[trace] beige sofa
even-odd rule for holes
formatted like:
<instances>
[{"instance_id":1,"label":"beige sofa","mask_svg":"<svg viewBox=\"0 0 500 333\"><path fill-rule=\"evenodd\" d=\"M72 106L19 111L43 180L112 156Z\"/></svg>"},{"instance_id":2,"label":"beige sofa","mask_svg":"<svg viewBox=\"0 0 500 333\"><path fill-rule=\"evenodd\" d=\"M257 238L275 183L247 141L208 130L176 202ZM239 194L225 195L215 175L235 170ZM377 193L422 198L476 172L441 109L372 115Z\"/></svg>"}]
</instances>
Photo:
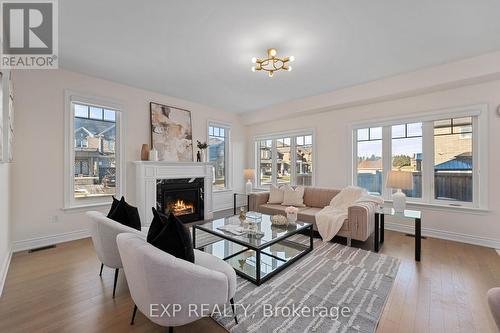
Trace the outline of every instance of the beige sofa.
<instances>
[{"instance_id":1,"label":"beige sofa","mask_svg":"<svg viewBox=\"0 0 500 333\"><path fill-rule=\"evenodd\" d=\"M360 204L358 205L349 207L348 212L348 216L337 235L347 238L348 245L350 245L352 239L362 241L366 241L373 232L374 228L375 205L371 204ZM299 207L298 220L313 223L314 230L317 230L315 218L315 214L330 203L331 199L341 191L332 188L310 187L305 187L303 200L306 207ZM286 206L278 204L268 204L269 192L257 192L249 194L249 210L271 215L278 214L286 215L285 210Z\"/></svg>"}]
</instances>

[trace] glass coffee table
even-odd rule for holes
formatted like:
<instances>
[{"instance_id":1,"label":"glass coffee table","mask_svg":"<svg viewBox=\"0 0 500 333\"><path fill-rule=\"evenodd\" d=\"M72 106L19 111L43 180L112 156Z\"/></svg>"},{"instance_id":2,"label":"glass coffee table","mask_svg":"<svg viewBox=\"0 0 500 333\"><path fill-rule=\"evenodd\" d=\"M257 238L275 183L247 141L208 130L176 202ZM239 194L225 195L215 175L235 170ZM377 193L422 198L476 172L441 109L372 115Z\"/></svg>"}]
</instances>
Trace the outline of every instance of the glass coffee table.
<instances>
[{"instance_id":1,"label":"glass coffee table","mask_svg":"<svg viewBox=\"0 0 500 333\"><path fill-rule=\"evenodd\" d=\"M246 234L238 235L222 230L218 228L229 225L241 225L238 215L214 220L210 222L194 226L192 231L193 235L193 245L198 249L212 254L221 258L233 267L237 274L258 285L263 283L313 250L313 224L304 222L299 222L285 226L272 226L270 215L262 214L261 222L257 224L257 230L262 233L262 237ZM304 239L292 236L305 232L310 238L304 243Z\"/></svg>"}]
</instances>

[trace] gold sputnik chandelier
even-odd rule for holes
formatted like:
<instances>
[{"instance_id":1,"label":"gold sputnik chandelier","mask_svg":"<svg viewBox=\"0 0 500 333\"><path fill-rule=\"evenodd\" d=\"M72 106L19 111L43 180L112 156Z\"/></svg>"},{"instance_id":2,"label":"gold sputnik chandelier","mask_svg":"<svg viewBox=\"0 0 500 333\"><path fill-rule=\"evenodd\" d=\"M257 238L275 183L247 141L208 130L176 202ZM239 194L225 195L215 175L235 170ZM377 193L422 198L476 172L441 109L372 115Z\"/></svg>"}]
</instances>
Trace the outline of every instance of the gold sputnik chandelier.
<instances>
[{"instance_id":1,"label":"gold sputnik chandelier","mask_svg":"<svg viewBox=\"0 0 500 333\"><path fill-rule=\"evenodd\" d=\"M281 70L291 71L292 67L289 64L289 62L293 62L295 60L294 56L284 57L277 57L277 52L275 48L271 48L267 50L267 54L268 54L267 58L257 58L253 57L251 62L257 65L252 67L252 72L259 71L264 71L268 72L269 77L273 77L274 72Z\"/></svg>"}]
</instances>

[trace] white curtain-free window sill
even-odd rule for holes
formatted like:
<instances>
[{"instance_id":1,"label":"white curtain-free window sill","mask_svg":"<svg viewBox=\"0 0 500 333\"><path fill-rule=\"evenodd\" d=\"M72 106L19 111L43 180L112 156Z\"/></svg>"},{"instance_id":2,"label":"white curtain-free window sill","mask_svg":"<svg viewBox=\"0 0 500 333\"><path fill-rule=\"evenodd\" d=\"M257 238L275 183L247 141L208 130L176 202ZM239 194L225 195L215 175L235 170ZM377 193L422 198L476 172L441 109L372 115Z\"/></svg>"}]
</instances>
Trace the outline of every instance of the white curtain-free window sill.
<instances>
[{"instance_id":1,"label":"white curtain-free window sill","mask_svg":"<svg viewBox=\"0 0 500 333\"><path fill-rule=\"evenodd\" d=\"M213 192L214 194L216 193L220 193L230 192L234 191L230 188L217 188L213 187Z\"/></svg>"},{"instance_id":2,"label":"white curtain-free window sill","mask_svg":"<svg viewBox=\"0 0 500 333\"><path fill-rule=\"evenodd\" d=\"M90 203L75 205L68 206L63 208L62 210L65 211L80 211L87 210L90 208L98 208L103 207L110 206L112 202L101 202L97 203Z\"/></svg>"},{"instance_id":3,"label":"white curtain-free window sill","mask_svg":"<svg viewBox=\"0 0 500 333\"><path fill-rule=\"evenodd\" d=\"M436 203L420 202L415 202L417 201L411 202L407 201L407 205L408 209L414 209L418 210L426 208L430 210L444 211L455 212L466 212L478 214L484 214L490 211L486 208L475 207L467 206L461 206L441 204ZM386 200L383 202L392 204L392 200Z\"/></svg>"}]
</instances>

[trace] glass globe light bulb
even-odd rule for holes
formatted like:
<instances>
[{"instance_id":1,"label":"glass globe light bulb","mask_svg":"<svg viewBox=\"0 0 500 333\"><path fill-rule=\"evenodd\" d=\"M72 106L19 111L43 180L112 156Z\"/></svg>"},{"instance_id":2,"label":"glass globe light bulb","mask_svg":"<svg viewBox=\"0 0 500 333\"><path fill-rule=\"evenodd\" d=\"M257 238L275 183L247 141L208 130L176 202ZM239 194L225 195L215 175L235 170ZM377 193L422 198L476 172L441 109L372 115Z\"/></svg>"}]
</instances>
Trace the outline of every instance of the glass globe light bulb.
<instances>
[{"instance_id":1,"label":"glass globe light bulb","mask_svg":"<svg viewBox=\"0 0 500 333\"><path fill-rule=\"evenodd\" d=\"M292 66L288 66L287 72L288 70L289 72L292 71Z\"/></svg>"},{"instance_id":2,"label":"glass globe light bulb","mask_svg":"<svg viewBox=\"0 0 500 333\"><path fill-rule=\"evenodd\" d=\"M292 62L296 59L295 58L294 56L290 56L289 59L290 62Z\"/></svg>"},{"instance_id":3,"label":"glass globe light bulb","mask_svg":"<svg viewBox=\"0 0 500 333\"><path fill-rule=\"evenodd\" d=\"M256 67L254 66L251 67L252 72L255 72L256 71Z\"/></svg>"},{"instance_id":4,"label":"glass globe light bulb","mask_svg":"<svg viewBox=\"0 0 500 333\"><path fill-rule=\"evenodd\" d=\"M257 62L257 58L256 57L252 57L251 60L252 63L256 63Z\"/></svg>"}]
</instances>

